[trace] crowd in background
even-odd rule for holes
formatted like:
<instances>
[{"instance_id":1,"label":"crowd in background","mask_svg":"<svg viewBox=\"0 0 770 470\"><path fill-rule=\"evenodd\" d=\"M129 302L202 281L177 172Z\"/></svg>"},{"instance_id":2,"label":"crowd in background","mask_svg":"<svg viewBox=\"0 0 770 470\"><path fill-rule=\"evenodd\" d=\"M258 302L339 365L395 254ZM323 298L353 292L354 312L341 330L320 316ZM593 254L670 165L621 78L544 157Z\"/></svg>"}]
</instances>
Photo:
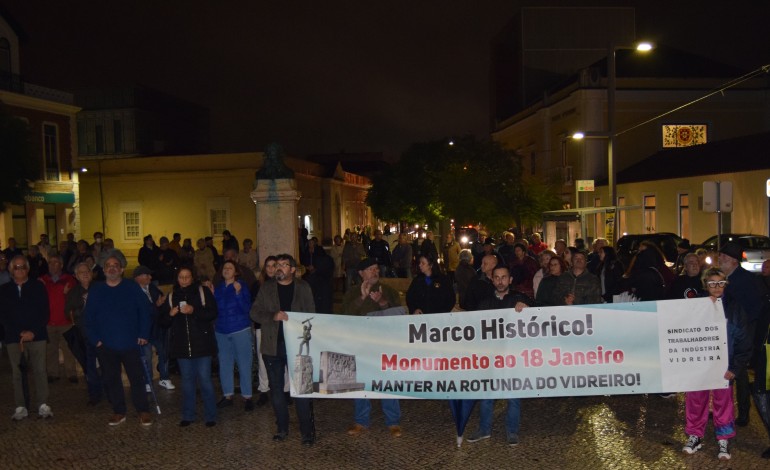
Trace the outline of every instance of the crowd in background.
<instances>
[{"instance_id":1,"label":"crowd in background","mask_svg":"<svg viewBox=\"0 0 770 470\"><path fill-rule=\"evenodd\" d=\"M760 276L751 275L740 267L741 249L732 242L723 246L714 267L708 266L705 253L693 251L686 239L680 244L678 260L669 265L657 245L643 241L628 266L624 266L614 248L603 238L594 239L589 248L578 238L571 245L560 239L550 248L534 233L528 240L506 230L499 238L484 237L464 248L452 232L441 243L430 230L417 237L351 230L334 237L327 248L303 228L299 229L298 261L289 255L265 256L262 266L253 240L244 239L242 245L230 231L223 231L221 254L212 237L198 238L195 247L178 233L160 237L157 245L152 235L145 236L132 277L148 300L152 313L141 354L148 358L156 350L161 388L174 389L170 373L181 372L184 394L182 427L195 420L195 389L201 388L206 426L214 426L218 409L232 406L237 388L246 412L266 403L269 396L277 415L282 416L288 400L285 357L281 356L282 330L269 332L270 355L260 347L260 320L271 319L255 311L256 305L293 305L283 288L289 286L308 292L303 311L334 314L335 291L343 296L342 314L361 314L400 306L400 296L382 279L405 279L404 307L409 314L427 314L460 310L610 303L703 297L722 298L733 342L729 377L737 386L738 416L732 419L732 398L717 393L720 409L714 416L722 457L730 458L726 442L735 435L731 424L746 425L752 392L768 394L748 382L747 367L761 372L767 366L761 357L769 320L770 260L765 262ZM70 382L78 383L75 361L64 335L75 324L87 340L86 300L90 287L101 281L120 283L114 268L118 265L121 279L128 260L110 239L96 232L91 243L69 236L54 249L45 234L23 254L12 237L0 255L0 285L19 283L15 270L21 265L27 278L44 286L48 302L45 336L45 379L50 384L65 376ZM88 405L96 405L109 391L97 366L98 346L86 341L83 368L88 386ZM683 451L693 453L702 447L703 432L699 427L705 398L688 394L688 442ZM296 404L303 415L303 443L313 445L315 433L312 422L312 406L304 402ZM518 443L518 402L509 402L509 444ZM367 404L356 403L356 423L349 433L356 434L369 427ZM387 423L395 437L401 434L397 404L387 403ZM222 398L215 400L211 366L219 376ZM43 397L38 397L41 417L52 413ZM116 426L126 418L122 407L109 421ZM252 371L259 371L256 380L259 399L253 399ZM273 438L284 440L288 430L285 422ZM6 328L3 342L20 344ZM490 430L481 427L474 440L487 438ZM23 419L28 411L18 406L13 419ZM770 429L766 398L763 417ZM59 350L65 359L60 367Z\"/></svg>"}]
</instances>

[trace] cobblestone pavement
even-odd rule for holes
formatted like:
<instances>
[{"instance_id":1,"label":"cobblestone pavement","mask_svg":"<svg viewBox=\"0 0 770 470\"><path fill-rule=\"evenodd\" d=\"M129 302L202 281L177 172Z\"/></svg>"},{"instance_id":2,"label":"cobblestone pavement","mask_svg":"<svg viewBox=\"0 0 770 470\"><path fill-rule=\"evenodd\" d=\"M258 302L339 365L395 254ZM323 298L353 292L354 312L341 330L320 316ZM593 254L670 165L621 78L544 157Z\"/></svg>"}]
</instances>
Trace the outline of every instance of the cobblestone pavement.
<instances>
[{"instance_id":1,"label":"cobblestone pavement","mask_svg":"<svg viewBox=\"0 0 770 470\"><path fill-rule=\"evenodd\" d=\"M402 438L390 437L378 405L373 407L372 428L354 439L344 433L352 421L353 404L350 400L330 399L314 401L318 442L311 448L302 447L293 412L289 439L282 443L273 443L274 419L270 404L246 414L240 401L220 413L218 425L209 429L199 422L185 428L179 428L181 390L158 391L162 413L151 427L143 428L131 410L125 423L113 428L106 424L112 410L106 402L88 408L84 380L75 385L62 381L52 385L50 401L55 417L46 421L33 416L20 422L12 422L13 402L7 354L0 356L0 410L6 415L0 419L0 469L55 468L144 468L163 469L186 468L261 468L272 469L437 468L648 469L706 468L767 469L770 462L758 456L768 445L768 439L753 408L749 427L740 429L732 447L733 460L724 463L716 460L716 443L709 437L703 450L692 456L683 455L684 394L672 399L644 395L600 397L533 399L522 400L521 444L512 448L506 445L503 420L504 402L497 402L492 439L456 447L454 424L446 401L402 400ZM475 412L466 431L466 436L475 430L479 420ZM714 435L710 424L706 436Z\"/></svg>"}]
</instances>

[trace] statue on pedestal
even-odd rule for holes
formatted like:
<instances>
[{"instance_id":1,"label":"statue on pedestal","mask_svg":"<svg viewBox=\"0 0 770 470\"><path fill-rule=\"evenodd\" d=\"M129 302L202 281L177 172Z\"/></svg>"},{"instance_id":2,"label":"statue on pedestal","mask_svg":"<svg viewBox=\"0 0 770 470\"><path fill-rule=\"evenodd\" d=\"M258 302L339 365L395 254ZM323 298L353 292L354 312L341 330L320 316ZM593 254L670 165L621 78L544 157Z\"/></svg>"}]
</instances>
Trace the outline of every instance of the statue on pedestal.
<instances>
[{"instance_id":1,"label":"statue on pedestal","mask_svg":"<svg viewBox=\"0 0 770 470\"><path fill-rule=\"evenodd\" d=\"M264 179L289 179L294 177L294 173L283 161L285 155L282 147L276 143L270 143L265 152L265 156L262 168L256 172L255 177L257 180Z\"/></svg>"}]
</instances>

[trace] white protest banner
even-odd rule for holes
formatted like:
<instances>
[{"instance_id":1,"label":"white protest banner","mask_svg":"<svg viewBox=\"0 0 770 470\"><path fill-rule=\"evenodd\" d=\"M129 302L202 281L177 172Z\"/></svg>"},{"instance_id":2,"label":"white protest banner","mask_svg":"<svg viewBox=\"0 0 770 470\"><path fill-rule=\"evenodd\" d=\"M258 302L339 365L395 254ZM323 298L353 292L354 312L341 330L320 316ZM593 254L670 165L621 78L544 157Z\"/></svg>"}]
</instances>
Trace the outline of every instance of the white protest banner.
<instances>
[{"instance_id":1,"label":"white protest banner","mask_svg":"<svg viewBox=\"0 0 770 470\"><path fill-rule=\"evenodd\" d=\"M728 384L723 378L728 362L726 323L721 302L703 298L665 301L564 307L526 308L519 314L511 309L410 316L366 317L289 312L289 321L284 324L293 395L334 398L387 397L441 399L512 398L672 392L724 388Z\"/></svg>"}]
</instances>

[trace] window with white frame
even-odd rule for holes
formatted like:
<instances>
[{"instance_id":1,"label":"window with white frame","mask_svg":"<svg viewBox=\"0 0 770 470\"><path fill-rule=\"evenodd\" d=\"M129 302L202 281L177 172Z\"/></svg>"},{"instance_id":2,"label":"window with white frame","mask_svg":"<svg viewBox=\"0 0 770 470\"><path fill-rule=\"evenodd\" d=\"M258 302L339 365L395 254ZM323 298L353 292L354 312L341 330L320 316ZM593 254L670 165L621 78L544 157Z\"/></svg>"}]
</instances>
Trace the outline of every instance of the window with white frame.
<instances>
[{"instance_id":1,"label":"window with white frame","mask_svg":"<svg viewBox=\"0 0 770 470\"><path fill-rule=\"evenodd\" d=\"M142 206L140 202L132 201L120 203L120 208L122 227L122 237L124 241L132 241L142 239Z\"/></svg>"},{"instance_id":2,"label":"window with white frame","mask_svg":"<svg viewBox=\"0 0 770 470\"><path fill-rule=\"evenodd\" d=\"M210 236L215 237L221 237L223 232L230 226L230 203L229 198L212 198L207 201L208 224L210 231Z\"/></svg>"}]
</instances>

